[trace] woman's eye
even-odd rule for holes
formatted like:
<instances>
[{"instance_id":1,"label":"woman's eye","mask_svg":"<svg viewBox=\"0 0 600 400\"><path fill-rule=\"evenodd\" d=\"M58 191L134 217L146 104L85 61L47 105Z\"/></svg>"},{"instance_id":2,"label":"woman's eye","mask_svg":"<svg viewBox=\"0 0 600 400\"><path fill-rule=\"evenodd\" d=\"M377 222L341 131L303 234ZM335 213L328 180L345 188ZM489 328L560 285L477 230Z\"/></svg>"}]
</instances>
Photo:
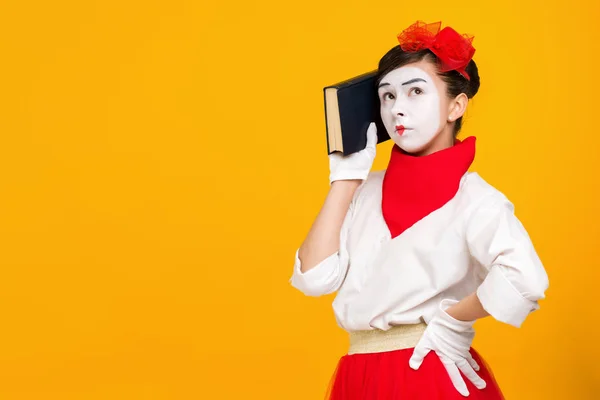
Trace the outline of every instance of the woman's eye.
<instances>
[{"instance_id":1,"label":"woman's eye","mask_svg":"<svg viewBox=\"0 0 600 400\"><path fill-rule=\"evenodd\" d=\"M388 92L387 92L383 94L383 99L385 100L389 99L393 99L394 98L393 94L392 94Z\"/></svg>"},{"instance_id":2,"label":"woman's eye","mask_svg":"<svg viewBox=\"0 0 600 400\"><path fill-rule=\"evenodd\" d=\"M416 87L414 89L413 87L409 93L409 94L411 93L415 93L413 94L419 95L423 93L423 92L420 88Z\"/></svg>"}]
</instances>

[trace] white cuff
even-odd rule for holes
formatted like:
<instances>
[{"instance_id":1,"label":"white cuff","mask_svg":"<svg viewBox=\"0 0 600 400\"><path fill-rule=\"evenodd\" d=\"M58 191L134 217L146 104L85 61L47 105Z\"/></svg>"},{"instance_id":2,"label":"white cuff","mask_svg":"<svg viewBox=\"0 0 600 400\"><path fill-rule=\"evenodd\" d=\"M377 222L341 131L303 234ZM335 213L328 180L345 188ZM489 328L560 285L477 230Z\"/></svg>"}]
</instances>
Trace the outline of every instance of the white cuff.
<instances>
[{"instance_id":1,"label":"white cuff","mask_svg":"<svg viewBox=\"0 0 600 400\"><path fill-rule=\"evenodd\" d=\"M443 318L447 324L449 324L452 329L457 332L463 332L472 328L476 320L469 321L465 321L459 320L449 315L446 310L459 302L458 300L452 299L443 299L440 303L439 307L441 318Z\"/></svg>"},{"instance_id":2,"label":"white cuff","mask_svg":"<svg viewBox=\"0 0 600 400\"><path fill-rule=\"evenodd\" d=\"M354 171L343 171L336 174L330 174L329 180L331 185L334 181L349 180L361 180L364 182L367 178L369 174L369 171Z\"/></svg>"},{"instance_id":3,"label":"white cuff","mask_svg":"<svg viewBox=\"0 0 600 400\"><path fill-rule=\"evenodd\" d=\"M293 275L290 279L292 286L296 288L308 296L319 296L331 293L336 290L335 284L337 276L339 260L338 252L334 253L322 261L317 265L311 269L303 273L301 270L301 262L298 257L299 248L296 252Z\"/></svg>"},{"instance_id":4,"label":"white cuff","mask_svg":"<svg viewBox=\"0 0 600 400\"><path fill-rule=\"evenodd\" d=\"M477 290L477 295L484 309L497 320L519 328L529 313L539 308L537 302L529 300L522 296L519 292L505 276L498 265L494 265L482 283Z\"/></svg>"}]
</instances>

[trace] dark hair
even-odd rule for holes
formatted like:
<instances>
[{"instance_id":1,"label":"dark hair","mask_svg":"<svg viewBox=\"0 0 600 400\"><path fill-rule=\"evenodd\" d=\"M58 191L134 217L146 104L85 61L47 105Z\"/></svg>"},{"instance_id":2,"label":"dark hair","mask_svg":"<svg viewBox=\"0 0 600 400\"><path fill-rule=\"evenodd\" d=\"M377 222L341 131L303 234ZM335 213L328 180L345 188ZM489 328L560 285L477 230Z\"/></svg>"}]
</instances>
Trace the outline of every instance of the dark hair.
<instances>
[{"instance_id":1,"label":"dark hair","mask_svg":"<svg viewBox=\"0 0 600 400\"><path fill-rule=\"evenodd\" d=\"M427 49L414 52L404 52L398 44L391 49L380 59L377 72L375 85L378 86L382 78L388 73L407 64L418 62L424 59L437 64L438 60L434 53ZM477 66L472 59L465 69L471 80L468 80L456 71L438 72L438 76L447 84L447 95L452 98L457 96L462 93L465 93L469 99L473 98L478 91L480 84L480 79ZM454 136L458 134L462 125L462 116L455 121Z\"/></svg>"}]
</instances>

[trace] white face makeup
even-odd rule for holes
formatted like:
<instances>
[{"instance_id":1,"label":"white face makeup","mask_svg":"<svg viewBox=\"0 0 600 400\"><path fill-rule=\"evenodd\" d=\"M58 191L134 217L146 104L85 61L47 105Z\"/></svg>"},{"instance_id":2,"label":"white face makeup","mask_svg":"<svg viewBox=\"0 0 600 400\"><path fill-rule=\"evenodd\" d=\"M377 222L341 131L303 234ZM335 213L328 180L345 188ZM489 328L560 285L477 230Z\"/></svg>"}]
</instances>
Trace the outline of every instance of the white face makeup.
<instances>
[{"instance_id":1,"label":"white face makeup","mask_svg":"<svg viewBox=\"0 0 600 400\"><path fill-rule=\"evenodd\" d=\"M441 108L440 95L433 79L428 73L421 68L409 65L391 71L381 80L378 90L378 94L381 104L380 110L382 121L390 137L400 148L409 153L421 152L438 134L443 128L441 124Z\"/></svg>"}]
</instances>

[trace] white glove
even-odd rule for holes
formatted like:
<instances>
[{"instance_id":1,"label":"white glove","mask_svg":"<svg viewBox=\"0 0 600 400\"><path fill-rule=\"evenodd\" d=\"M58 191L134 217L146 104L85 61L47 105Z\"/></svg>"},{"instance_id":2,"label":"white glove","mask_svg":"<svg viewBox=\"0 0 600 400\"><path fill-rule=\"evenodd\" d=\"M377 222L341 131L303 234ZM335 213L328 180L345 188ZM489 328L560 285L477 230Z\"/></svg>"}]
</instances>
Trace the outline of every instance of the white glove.
<instances>
[{"instance_id":1,"label":"white glove","mask_svg":"<svg viewBox=\"0 0 600 400\"><path fill-rule=\"evenodd\" d=\"M457 391L464 396L468 396L469 392L459 370L479 389L486 388L486 382L477 375L479 367L469 352L475 333L473 327L474 321L458 321L444 311L459 301L446 299L441 302L437 313L431 320L417 345L409 362L410 367L416 370L420 367L426 355L432 350L437 354L445 367Z\"/></svg>"},{"instance_id":2,"label":"white glove","mask_svg":"<svg viewBox=\"0 0 600 400\"><path fill-rule=\"evenodd\" d=\"M336 152L329 155L330 183L339 180L365 180L369 173L376 155L377 133L376 125L373 121L369 126L367 132L367 143L364 149L355 153L345 156L341 152Z\"/></svg>"}]
</instances>

